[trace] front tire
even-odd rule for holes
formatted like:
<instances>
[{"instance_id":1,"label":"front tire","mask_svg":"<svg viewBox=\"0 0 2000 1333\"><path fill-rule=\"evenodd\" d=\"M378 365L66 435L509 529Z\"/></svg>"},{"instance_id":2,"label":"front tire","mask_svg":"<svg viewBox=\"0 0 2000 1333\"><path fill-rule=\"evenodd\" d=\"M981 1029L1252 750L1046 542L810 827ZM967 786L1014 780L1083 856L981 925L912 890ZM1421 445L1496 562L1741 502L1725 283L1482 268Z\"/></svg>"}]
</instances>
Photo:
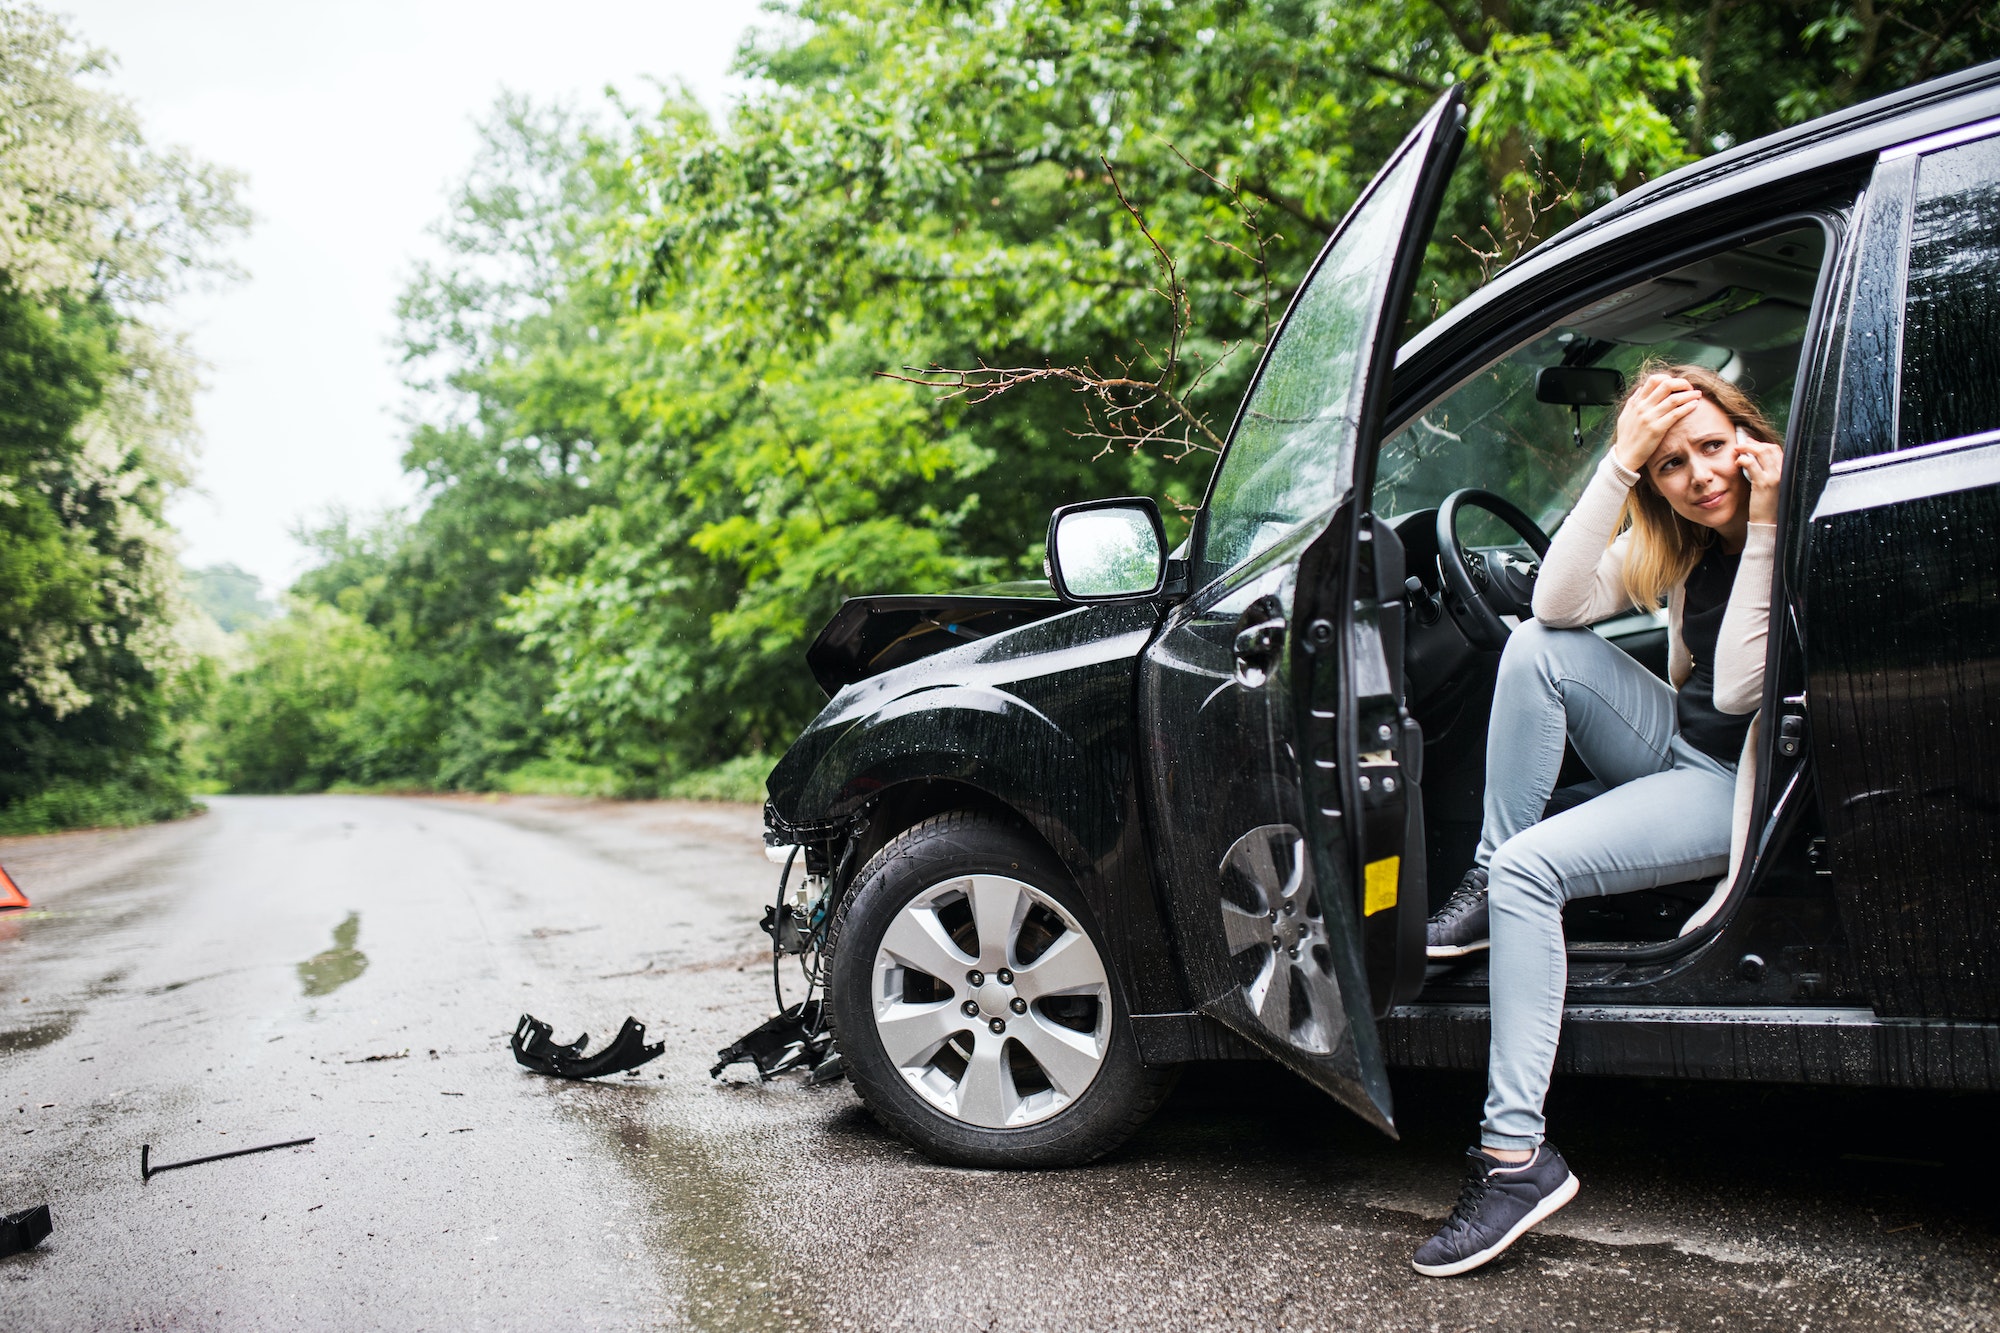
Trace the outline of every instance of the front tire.
<instances>
[{"instance_id":1,"label":"front tire","mask_svg":"<svg viewBox=\"0 0 2000 1333\"><path fill-rule=\"evenodd\" d=\"M893 838L864 867L831 926L828 999L840 1049L859 1095L877 1120L936 1162L962 1166L1037 1168L1082 1164L1119 1146L1149 1117L1172 1086L1175 1070L1144 1067L1099 932L1065 871L1029 839L986 816L956 812L933 817Z\"/></svg>"}]
</instances>

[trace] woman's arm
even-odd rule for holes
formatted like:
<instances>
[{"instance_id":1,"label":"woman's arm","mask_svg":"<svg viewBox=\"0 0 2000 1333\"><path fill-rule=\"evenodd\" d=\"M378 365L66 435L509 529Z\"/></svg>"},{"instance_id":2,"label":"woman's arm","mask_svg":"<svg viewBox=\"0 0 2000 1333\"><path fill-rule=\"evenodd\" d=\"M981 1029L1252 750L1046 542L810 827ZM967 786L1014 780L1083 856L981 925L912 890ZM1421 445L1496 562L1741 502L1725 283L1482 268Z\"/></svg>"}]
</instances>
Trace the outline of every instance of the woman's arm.
<instances>
[{"instance_id":1,"label":"woman's arm","mask_svg":"<svg viewBox=\"0 0 2000 1333\"><path fill-rule=\"evenodd\" d=\"M1552 538L1535 583L1532 601L1535 620L1554 628L1569 628L1589 624L1630 607L1621 582L1627 542L1610 545L1626 497L1639 474L1621 465L1613 455L1606 454L1575 506Z\"/></svg>"},{"instance_id":2,"label":"woman's arm","mask_svg":"<svg viewBox=\"0 0 2000 1333\"><path fill-rule=\"evenodd\" d=\"M1751 483L1745 544L1718 636L1713 696L1717 710L1734 714L1751 713L1761 706L1767 655L1770 601L1775 558L1778 491L1784 467L1781 445L1755 440L1738 428L1736 463Z\"/></svg>"},{"instance_id":3,"label":"woman's arm","mask_svg":"<svg viewBox=\"0 0 2000 1333\"><path fill-rule=\"evenodd\" d=\"M1577 628L1633 607L1622 581L1627 539L1610 545L1627 494L1669 430L1703 401L1699 392L1683 379L1657 374L1648 377L1627 399L1616 422L1613 443L1572 512L1555 535L1542 564L1533 597L1533 614L1539 622L1557 628Z\"/></svg>"},{"instance_id":4,"label":"woman's arm","mask_svg":"<svg viewBox=\"0 0 2000 1333\"><path fill-rule=\"evenodd\" d=\"M1714 673L1713 702L1718 711L1733 714L1751 713L1761 707L1768 643L1769 607L1776 547L1776 524L1752 522L1748 527L1746 541L1718 635Z\"/></svg>"}]
</instances>

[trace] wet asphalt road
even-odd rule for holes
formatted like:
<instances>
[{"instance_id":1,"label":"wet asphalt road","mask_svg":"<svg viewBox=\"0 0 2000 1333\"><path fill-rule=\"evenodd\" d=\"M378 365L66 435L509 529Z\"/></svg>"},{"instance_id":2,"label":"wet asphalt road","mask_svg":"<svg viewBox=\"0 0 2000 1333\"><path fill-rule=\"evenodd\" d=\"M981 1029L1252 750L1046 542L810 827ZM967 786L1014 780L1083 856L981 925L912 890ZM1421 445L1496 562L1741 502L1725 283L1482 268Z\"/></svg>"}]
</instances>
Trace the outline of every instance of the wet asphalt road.
<instances>
[{"instance_id":1,"label":"wet asphalt road","mask_svg":"<svg viewBox=\"0 0 2000 1333\"><path fill-rule=\"evenodd\" d=\"M1449 1206L1481 1091L1477 1079L1399 1079L1400 1145L1381 1138L1275 1067L1227 1064L1192 1069L1159 1117L1127 1149L1091 1169L1035 1175L932 1167L878 1130L846 1087L724 1086L706 1076L715 1050L770 1012L770 974L754 923L771 882L753 809L721 806L317 797L216 799L208 816L148 830L0 841L0 857L36 902L0 921L0 1212L49 1201L56 1231L35 1253L0 1260L0 1327L49 1328L816 1327L820 1328L1955 1329L2000 1327L2000 1100L1580 1081L1557 1085L1550 1117L1585 1187L1577 1202L1483 1275L1439 1283L1414 1276L1406 1258ZM522 1009L601 1039L630 1011L668 1048L640 1077L571 1085L518 1070L504 1043ZM166 1161L311 1134L315 1144L138 1179L141 1142Z\"/></svg>"}]
</instances>

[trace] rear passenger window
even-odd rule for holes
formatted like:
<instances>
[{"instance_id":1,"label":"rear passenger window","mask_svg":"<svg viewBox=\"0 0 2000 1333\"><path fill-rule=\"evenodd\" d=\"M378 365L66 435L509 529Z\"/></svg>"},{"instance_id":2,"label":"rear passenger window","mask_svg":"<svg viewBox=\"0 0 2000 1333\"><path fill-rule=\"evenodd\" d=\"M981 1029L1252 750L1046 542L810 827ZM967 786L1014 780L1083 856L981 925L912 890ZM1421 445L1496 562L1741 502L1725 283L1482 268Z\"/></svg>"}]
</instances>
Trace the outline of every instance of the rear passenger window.
<instances>
[{"instance_id":1,"label":"rear passenger window","mask_svg":"<svg viewBox=\"0 0 2000 1333\"><path fill-rule=\"evenodd\" d=\"M2000 429L2000 137L1991 137L1922 156L1918 165L1906 284L1896 449L1906 449Z\"/></svg>"}]
</instances>

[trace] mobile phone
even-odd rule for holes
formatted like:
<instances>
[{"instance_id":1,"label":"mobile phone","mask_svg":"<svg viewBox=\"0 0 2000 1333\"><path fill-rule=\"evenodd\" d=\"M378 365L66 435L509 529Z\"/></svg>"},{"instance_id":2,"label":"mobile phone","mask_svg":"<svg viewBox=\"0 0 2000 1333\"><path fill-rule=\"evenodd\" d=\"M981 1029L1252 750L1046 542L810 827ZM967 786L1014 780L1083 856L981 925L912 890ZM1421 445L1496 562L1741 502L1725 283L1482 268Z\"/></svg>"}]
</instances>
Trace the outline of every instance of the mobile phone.
<instances>
[{"instance_id":1,"label":"mobile phone","mask_svg":"<svg viewBox=\"0 0 2000 1333\"><path fill-rule=\"evenodd\" d=\"M1739 425L1736 429L1736 442L1740 448L1747 448L1750 442L1746 431ZM1739 473L1746 482L1751 480L1747 468L1739 467Z\"/></svg>"}]
</instances>

